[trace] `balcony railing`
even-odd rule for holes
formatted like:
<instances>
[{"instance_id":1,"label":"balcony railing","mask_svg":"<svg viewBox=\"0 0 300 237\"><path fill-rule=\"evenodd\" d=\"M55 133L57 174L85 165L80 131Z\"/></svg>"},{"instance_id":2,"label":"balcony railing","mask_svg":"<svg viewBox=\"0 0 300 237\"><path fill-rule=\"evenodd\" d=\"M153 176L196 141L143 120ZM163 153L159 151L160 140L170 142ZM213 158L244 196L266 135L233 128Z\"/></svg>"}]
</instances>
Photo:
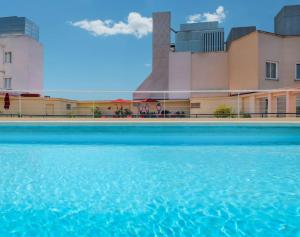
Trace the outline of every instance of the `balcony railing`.
<instances>
[{"instance_id":1,"label":"balcony railing","mask_svg":"<svg viewBox=\"0 0 300 237\"><path fill-rule=\"evenodd\" d=\"M26 117L35 118L39 117L46 118L92 118L96 119L103 118L151 118L155 119L170 118L259 118L300 117L300 89L280 89L275 90L204 90L182 91L135 91L113 90L46 90L40 91L34 90L30 91L18 90L0 90L0 118L6 118Z\"/></svg>"}]
</instances>

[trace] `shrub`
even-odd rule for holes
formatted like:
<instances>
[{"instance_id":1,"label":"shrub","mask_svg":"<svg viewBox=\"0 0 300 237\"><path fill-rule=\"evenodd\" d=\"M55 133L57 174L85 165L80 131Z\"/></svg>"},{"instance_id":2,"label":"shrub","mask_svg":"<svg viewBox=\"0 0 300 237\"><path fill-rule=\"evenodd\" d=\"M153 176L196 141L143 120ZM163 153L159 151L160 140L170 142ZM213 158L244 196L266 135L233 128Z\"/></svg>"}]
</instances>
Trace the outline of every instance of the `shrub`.
<instances>
[{"instance_id":1,"label":"shrub","mask_svg":"<svg viewBox=\"0 0 300 237\"><path fill-rule=\"evenodd\" d=\"M172 113L168 110L163 110L162 109L161 114L167 114L165 115Z\"/></svg>"},{"instance_id":2,"label":"shrub","mask_svg":"<svg viewBox=\"0 0 300 237\"><path fill-rule=\"evenodd\" d=\"M124 109L117 110L115 113L117 117L125 117L129 116L133 114L131 110L126 108L127 109L122 110Z\"/></svg>"},{"instance_id":3,"label":"shrub","mask_svg":"<svg viewBox=\"0 0 300 237\"><path fill-rule=\"evenodd\" d=\"M251 118L251 114L242 112L241 115L242 118Z\"/></svg>"},{"instance_id":4,"label":"shrub","mask_svg":"<svg viewBox=\"0 0 300 237\"><path fill-rule=\"evenodd\" d=\"M233 112L232 108L224 104L220 105L219 105L214 112L214 116L217 118L228 118L233 117Z\"/></svg>"},{"instance_id":5,"label":"shrub","mask_svg":"<svg viewBox=\"0 0 300 237\"><path fill-rule=\"evenodd\" d=\"M102 113L98 107L96 107L93 112L94 113L94 117L96 118L100 118L102 115Z\"/></svg>"}]
</instances>

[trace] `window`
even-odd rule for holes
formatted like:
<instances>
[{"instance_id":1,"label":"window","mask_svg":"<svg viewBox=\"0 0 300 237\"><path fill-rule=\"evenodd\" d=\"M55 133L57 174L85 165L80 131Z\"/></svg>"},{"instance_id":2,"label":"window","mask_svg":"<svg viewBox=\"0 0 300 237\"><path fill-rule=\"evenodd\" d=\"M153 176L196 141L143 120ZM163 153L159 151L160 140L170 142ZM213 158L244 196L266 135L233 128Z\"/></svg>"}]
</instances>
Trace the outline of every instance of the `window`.
<instances>
[{"instance_id":1,"label":"window","mask_svg":"<svg viewBox=\"0 0 300 237\"><path fill-rule=\"evenodd\" d=\"M12 52L5 52L4 57L4 63L12 63Z\"/></svg>"},{"instance_id":2,"label":"window","mask_svg":"<svg viewBox=\"0 0 300 237\"><path fill-rule=\"evenodd\" d=\"M4 89L8 90L12 89L12 79L10 78L4 78Z\"/></svg>"},{"instance_id":3,"label":"window","mask_svg":"<svg viewBox=\"0 0 300 237\"><path fill-rule=\"evenodd\" d=\"M66 104L66 110L71 110L71 104Z\"/></svg>"},{"instance_id":4,"label":"window","mask_svg":"<svg viewBox=\"0 0 300 237\"><path fill-rule=\"evenodd\" d=\"M296 64L296 80L300 80L300 64Z\"/></svg>"},{"instance_id":5,"label":"window","mask_svg":"<svg viewBox=\"0 0 300 237\"><path fill-rule=\"evenodd\" d=\"M278 78L278 63L274 62L266 62L266 79L277 80Z\"/></svg>"},{"instance_id":6,"label":"window","mask_svg":"<svg viewBox=\"0 0 300 237\"><path fill-rule=\"evenodd\" d=\"M199 103L191 103L191 108L200 108L201 106L201 104Z\"/></svg>"}]
</instances>

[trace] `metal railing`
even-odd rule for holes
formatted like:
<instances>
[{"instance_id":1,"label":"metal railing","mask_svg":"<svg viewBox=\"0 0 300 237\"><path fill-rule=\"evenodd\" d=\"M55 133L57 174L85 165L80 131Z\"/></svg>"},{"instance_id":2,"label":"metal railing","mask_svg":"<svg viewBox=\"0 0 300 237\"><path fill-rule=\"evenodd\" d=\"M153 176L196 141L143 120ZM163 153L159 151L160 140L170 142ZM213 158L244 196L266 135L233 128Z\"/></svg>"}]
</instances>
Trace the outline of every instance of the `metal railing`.
<instances>
[{"instance_id":1,"label":"metal railing","mask_svg":"<svg viewBox=\"0 0 300 237\"><path fill-rule=\"evenodd\" d=\"M300 89L277 89L275 90L204 90L182 91L140 91L108 90L33 90L29 91L21 90L0 90L0 117L28 117L35 118L39 117L75 118L157 118L247 118L291 117L300 117Z\"/></svg>"}]
</instances>

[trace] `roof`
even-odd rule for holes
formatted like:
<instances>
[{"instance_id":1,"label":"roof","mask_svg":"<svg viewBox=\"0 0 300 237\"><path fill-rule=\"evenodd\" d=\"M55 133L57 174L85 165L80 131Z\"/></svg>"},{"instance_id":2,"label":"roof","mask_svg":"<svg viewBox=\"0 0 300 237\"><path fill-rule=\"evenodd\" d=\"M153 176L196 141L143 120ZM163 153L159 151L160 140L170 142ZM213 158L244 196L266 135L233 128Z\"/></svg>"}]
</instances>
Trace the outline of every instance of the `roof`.
<instances>
[{"instance_id":1,"label":"roof","mask_svg":"<svg viewBox=\"0 0 300 237\"><path fill-rule=\"evenodd\" d=\"M235 39L231 41L231 43L235 41L243 38L254 33L258 33L270 35L282 38L286 38L299 37L300 39L300 35L285 35L277 34L273 32L271 32L260 30L256 30L254 31L253 31L247 34ZM227 51L229 48L228 46Z\"/></svg>"},{"instance_id":2,"label":"roof","mask_svg":"<svg viewBox=\"0 0 300 237\"><path fill-rule=\"evenodd\" d=\"M280 16L285 16L283 17L287 16L289 17L294 16L298 16L300 12L300 6L299 4L297 5L286 5L282 7L280 11L279 11L275 17L276 18Z\"/></svg>"}]
</instances>

